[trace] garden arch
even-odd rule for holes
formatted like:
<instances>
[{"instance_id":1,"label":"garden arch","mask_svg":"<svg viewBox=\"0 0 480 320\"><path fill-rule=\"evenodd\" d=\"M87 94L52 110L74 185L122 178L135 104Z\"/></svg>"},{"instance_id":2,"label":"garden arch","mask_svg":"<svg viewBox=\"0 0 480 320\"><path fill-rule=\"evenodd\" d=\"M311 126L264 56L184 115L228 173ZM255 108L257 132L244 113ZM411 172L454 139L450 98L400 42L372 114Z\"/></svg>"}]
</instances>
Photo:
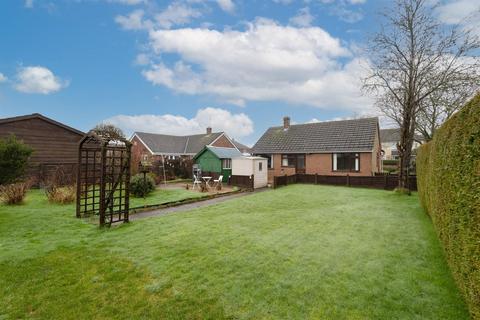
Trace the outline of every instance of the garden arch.
<instances>
[{"instance_id":1,"label":"garden arch","mask_svg":"<svg viewBox=\"0 0 480 320\"><path fill-rule=\"evenodd\" d=\"M109 225L118 222L128 222L129 218L130 165L131 159L131 143L125 139L114 139L98 135L91 131L85 135L79 143L77 174L77 185L76 216L80 218L94 215L98 215L100 226Z\"/></svg>"}]
</instances>

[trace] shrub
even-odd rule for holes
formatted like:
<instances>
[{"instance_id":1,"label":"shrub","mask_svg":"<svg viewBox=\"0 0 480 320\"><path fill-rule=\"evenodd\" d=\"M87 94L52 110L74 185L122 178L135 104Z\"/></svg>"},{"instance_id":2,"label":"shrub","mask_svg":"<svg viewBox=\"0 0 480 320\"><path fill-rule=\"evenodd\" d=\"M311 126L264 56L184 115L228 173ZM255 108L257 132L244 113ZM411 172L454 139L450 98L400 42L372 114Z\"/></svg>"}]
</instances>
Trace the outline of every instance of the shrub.
<instances>
[{"instance_id":1,"label":"shrub","mask_svg":"<svg viewBox=\"0 0 480 320\"><path fill-rule=\"evenodd\" d=\"M31 185L30 182L21 182L4 185L0 187L0 198L1 202L9 205L22 203L21 202L24 200L25 196Z\"/></svg>"},{"instance_id":2,"label":"shrub","mask_svg":"<svg viewBox=\"0 0 480 320\"><path fill-rule=\"evenodd\" d=\"M25 172L28 162L28 160L33 151L30 147L17 139L14 135L12 135L4 139L0 139L0 185L5 184L11 184L22 178Z\"/></svg>"},{"instance_id":3,"label":"shrub","mask_svg":"<svg viewBox=\"0 0 480 320\"><path fill-rule=\"evenodd\" d=\"M445 250L447 259L455 279L468 305L473 318L480 318L480 168L480 95L478 95L436 131L432 141L420 147L417 158L417 174L420 200L423 206L430 216Z\"/></svg>"},{"instance_id":4,"label":"shrub","mask_svg":"<svg viewBox=\"0 0 480 320\"><path fill-rule=\"evenodd\" d=\"M45 192L49 201L49 202L63 204L72 203L76 198L76 189L75 185L71 185L69 186L48 186L45 188Z\"/></svg>"},{"instance_id":5,"label":"shrub","mask_svg":"<svg viewBox=\"0 0 480 320\"><path fill-rule=\"evenodd\" d=\"M136 197L144 197L146 196L150 193L155 190L155 182L153 178L149 175L148 176L147 174L145 178L143 174L137 174L131 178L130 187L130 192Z\"/></svg>"},{"instance_id":6,"label":"shrub","mask_svg":"<svg viewBox=\"0 0 480 320\"><path fill-rule=\"evenodd\" d=\"M398 166L399 161L397 160L383 160L383 165L392 166Z\"/></svg>"}]
</instances>

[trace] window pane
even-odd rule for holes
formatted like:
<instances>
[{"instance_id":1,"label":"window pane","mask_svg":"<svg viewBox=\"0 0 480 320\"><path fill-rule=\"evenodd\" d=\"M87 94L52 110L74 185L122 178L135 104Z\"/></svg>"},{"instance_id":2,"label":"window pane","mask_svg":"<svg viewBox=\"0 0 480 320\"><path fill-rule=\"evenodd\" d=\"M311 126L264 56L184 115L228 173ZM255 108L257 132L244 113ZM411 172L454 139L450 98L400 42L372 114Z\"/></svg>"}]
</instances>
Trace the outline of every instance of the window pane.
<instances>
[{"instance_id":1,"label":"window pane","mask_svg":"<svg viewBox=\"0 0 480 320\"><path fill-rule=\"evenodd\" d=\"M306 168L305 167L305 155L298 155L297 158L297 168L302 169Z\"/></svg>"}]
</instances>

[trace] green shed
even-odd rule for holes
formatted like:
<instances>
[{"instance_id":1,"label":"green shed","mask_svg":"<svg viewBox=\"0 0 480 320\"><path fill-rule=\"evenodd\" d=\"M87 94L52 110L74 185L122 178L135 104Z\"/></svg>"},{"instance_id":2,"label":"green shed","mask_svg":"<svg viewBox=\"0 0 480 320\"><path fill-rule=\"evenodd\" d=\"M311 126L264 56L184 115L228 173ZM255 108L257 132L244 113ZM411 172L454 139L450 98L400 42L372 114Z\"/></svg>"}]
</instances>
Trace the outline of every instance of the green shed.
<instances>
[{"instance_id":1,"label":"green shed","mask_svg":"<svg viewBox=\"0 0 480 320\"><path fill-rule=\"evenodd\" d=\"M195 163L199 165L202 172L213 172L223 176L223 182L227 182L232 172L232 158L240 157L242 155L240 151L235 148L227 148L219 147L205 146L201 151L194 156Z\"/></svg>"}]
</instances>

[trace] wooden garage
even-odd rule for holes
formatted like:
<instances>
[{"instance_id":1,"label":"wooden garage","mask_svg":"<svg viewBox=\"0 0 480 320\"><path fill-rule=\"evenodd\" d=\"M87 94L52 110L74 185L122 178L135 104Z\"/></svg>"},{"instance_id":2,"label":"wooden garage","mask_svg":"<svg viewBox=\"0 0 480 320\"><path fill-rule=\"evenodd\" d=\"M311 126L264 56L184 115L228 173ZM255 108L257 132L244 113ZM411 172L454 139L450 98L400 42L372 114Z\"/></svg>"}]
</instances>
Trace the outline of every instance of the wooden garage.
<instances>
[{"instance_id":1,"label":"wooden garage","mask_svg":"<svg viewBox=\"0 0 480 320\"><path fill-rule=\"evenodd\" d=\"M12 134L33 148L33 153L31 157L28 172L29 176L37 178L41 180L46 178L50 174L56 171L59 166L63 167L64 171L69 174L75 174L76 168L78 149L78 143L85 133L37 113L29 115L0 119L0 138L5 138Z\"/></svg>"}]
</instances>

